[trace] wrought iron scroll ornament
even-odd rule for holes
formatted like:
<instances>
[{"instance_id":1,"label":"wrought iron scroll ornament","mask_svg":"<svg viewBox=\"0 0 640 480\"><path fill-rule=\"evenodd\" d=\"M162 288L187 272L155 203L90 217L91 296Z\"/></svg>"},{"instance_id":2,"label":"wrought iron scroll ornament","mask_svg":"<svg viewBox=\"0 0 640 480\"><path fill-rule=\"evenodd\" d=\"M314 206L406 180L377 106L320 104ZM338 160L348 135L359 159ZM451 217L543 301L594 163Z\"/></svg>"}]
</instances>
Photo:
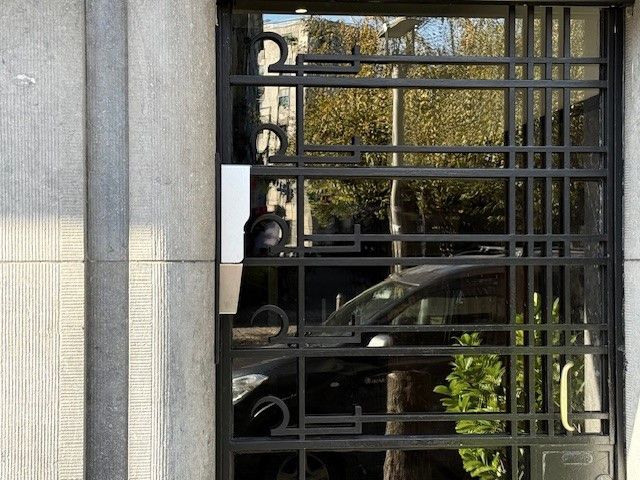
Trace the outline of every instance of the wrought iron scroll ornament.
<instances>
[{"instance_id":1,"label":"wrought iron scroll ornament","mask_svg":"<svg viewBox=\"0 0 640 480\"><path fill-rule=\"evenodd\" d=\"M253 163L258 164L258 151L257 147L258 137L260 133L266 130L275 134L279 141L279 147L277 152L273 155L267 157L266 162L276 164L359 164L362 159L362 151L360 137L353 137L350 145L341 147L341 151L350 155L333 156L313 155L287 155L287 151L289 146L289 141L286 133L283 128L272 123L263 123L254 128L251 134L252 146L254 144L256 159ZM328 151L335 148L335 146L324 148L320 145L309 148L303 145L302 150L317 152Z\"/></svg>"},{"instance_id":2,"label":"wrought iron scroll ornament","mask_svg":"<svg viewBox=\"0 0 640 480\"><path fill-rule=\"evenodd\" d=\"M281 232L281 235L278 241L275 245L269 245L267 248L267 253L271 255L276 255L285 252L287 243L290 241L291 235L290 227L286 220L280 216L273 213L267 213L256 218L249 228L250 232L255 235L257 231L257 227L261 224L269 222L273 222L277 224Z\"/></svg>"},{"instance_id":3,"label":"wrought iron scroll ornament","mask_svg":"<svg viewBox=\"0 0 640 480\"><path fill-rule=\"evenodd\" d=\"M357 45L352 51L352 59L347 54L336 60L335 56L300 54L296 56L296 63L292 65L286 63L289 56L289 48L285 39L279 34L272 32L263 32L251 38L250 43L256 57L249 56L257 61L257 52L255 48L258 44L267 40L272 41L277 45L279 52L279 59L268 66L268 73L293 73L300 76L310 73L331 74L357 74L361 71L360 51ZM350 145L341 150L350 155L337 156L305 155L305 151L324 152L323 146L316 146L311 150L302 145L298 155L287 155L289 143L286 132L279 126L271 123L265 123L256 127L252 133L253 145L257 147L257 139L260 132L268 130L274 133L279 139L280 146L276 154L267 158L267 163L294 163L299 165L310 164L357 164L361 162L362 154L360 139L354 136Z\"/></svg>"},{"instance_id":4,"label":"wrought iron scroll ornament","mask_svg":"<svg viewBox=\"0 0 640 480\"><path fill-rule=\"evenodd\" d=\"M286 157L286 153L289 143L286 132L279 126L271 123L264 123L254 128L251 134L251 140L255 150L256 156L256 161L253 163L257 163L257 143L259 134L264 131L269 131L275 134L279 141L279 148L275 155L270 156L266 159L270 163L294 163L295 159Z\"/></svg>"},{"instance_id":5,"label":"wrought iron scroll ornament","mask_svg":"<svg viewBox=\"0 0 640 480\"><path fill-rule=\"evenodd\" d=\"M281 308L275 305L264 305L257 310L251 317L251 324L253 325L257 317L263 313L268 312L274 313L278 318L280 322L280 329L276 335L268 338L269 343L285 343L289 342L288 331L289 331L290 323L288 316Z\"/></svg>"},{"instance_id":6,"label":"wrought iron scroll ornament","mask_svg":"<svg viewBox=\"0 0 640 480\"><path fill-rule=\"evenodd\" d=\"M255 417L268 408L275 406L281 411L282 418L279 425L271 429L271 436L312 435L362 435L362 408L356 404L353 419L347 416L340 420L337 424L326 422L321 422L319 418L312 421L318 425L314 427L307 428L305 423L302 428L289 427L291 416L288 407L282 399L274 396L265 396L257 401L254 405L251 413L252 417ZM342 426L345 424L350 424L353 426Z\"/></svg>"},{"instance_id":7,"label":"wrought iron scroll ornament","mask_svg":"<svg viewBox=\"0 0 640 480\"><path fill-rule=\"evenodd\" d=\"M253 37L249 42L253 52L256 51L256 60L257 58L257 51L253 48L260 43L269 40L274 42L278 46L279 52L279 56L278 60L268 66L268 73L294 73L298 75L303 75L307 73L326 73L349 74L357 74L361 71L360 51L359 47L355 46L352 51L352 60L347 56L339 61L328 55L320 55L298 54L296 57L296 65L291 65L286 63L289 56L289 48L285 39L280 35L274 32L263 32Z\"/></svg>"},{"instance_id":8,"label":"wrought iron scroll ornament","mask_svg":"<svg viewBox=\"0 0 640 480\"><path fill-rule=\"evenodd\" d=\"M349 335L335 336L306 336L302 338L295 336L291 336L288 334L290 327L290 321L288 316L284 310L275 305L264 305L254 312L251 318L251 324L253 325L258 317L265 312L269 312L275 314L279 320L280 324L280 329L277 334L268 338L269 344L286 344L290 346L326 346L344 344L356 344L361 343L361 332L353 332Z\"/></svg>"}]
</instances>

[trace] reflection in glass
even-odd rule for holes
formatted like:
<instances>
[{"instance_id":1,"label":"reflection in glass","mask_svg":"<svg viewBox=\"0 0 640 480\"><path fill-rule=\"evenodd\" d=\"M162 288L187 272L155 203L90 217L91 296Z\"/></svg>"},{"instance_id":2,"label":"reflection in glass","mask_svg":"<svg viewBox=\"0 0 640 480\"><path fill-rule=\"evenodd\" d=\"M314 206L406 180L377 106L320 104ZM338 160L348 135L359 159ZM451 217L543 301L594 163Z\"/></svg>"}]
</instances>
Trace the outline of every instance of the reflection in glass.
<instances>
[{"instance_id":1,"label":"reflection in glass","mask_svg":"<svg viewBox=\"0 0 640 480\"><path fill-rule=\"evenodd\" d=\"M400 274L394 274L387 280L367 290L345 304L328 317L326 325L433 325L487 323L506 323L506 285L504 268L444 267L422 266L405 270Z\"/></svg>"},{"instance_id":2,"label":"reflection in glass","mask_svg":"<svg viewBox=\"0 0 640 480\"><path fill-rule=\"evenodd\" d=\"M289 178L253 177L251 181L250 194L250 216L245 228L245 252L247 257L281 256L286 255L298 245L298 222L303 222L308 229L311 221L308 211L299 215L298 209L297 186L296 179Z\"/></svg>"},{"instance_id":3,"label":"reflection in glass","mask_svg":"<svg viewBox=\"0 0 640 480\"><path fill-rule=\"evenodd\" d=\"M306 453L306 480L468 480L480 478L484 480L490 479L506 478L510 471L510 464L504 460L508 458L508 448L499 448L494 451L503 460L496 461L490 469L485 469L485 476L478 476L479 465L475 470L471 468L473 463L471 458L461 459L457 451L452 449L424 450L348 451L313 451ZM268 453L235 455L235 480L298 480L300 460L298 452L272 452ZM522 468L518 478L525 478L525 449L522 449Z\"/></svg>"},{"instance_id":4,"label":"reflection in glass","mask_svg":"<svg viewBox=\"0 0 640 480\"><path fill-rule=\"evenodd\" d=\"M571 102L570 117L570 126L571 144L579 146L601 146L602 124L602 111L600 91L589 88L588 90L572 90L570 98Z\"/></svg>"},{"instance_id":5,"label":"reflection in glass","mask_svg":"<svg viewBox=\"0 0 640 480\"><path fill-rule=\"evenodd\" d=\"M269 338L277 335L282 326L282 318L273 311L266 311L254 317L255 312L266 305L274 305L284 312L289 322L289 335L295 335L298 322L298 311L297 288L298 282L297 271L296 267L243 267L242 280L238 305L238 312L234 315L224 315L224 321L232 325L233 342L236 347L244 347L265 346L269 344Z\"/></svg>"},{"instance_id":6,"label":"reflection in glass","mask_svg":"<svg viewBox=\"0 0 640 480\"><path fill-rule=\"evenodd\" d=\"M404 109L401 120L404 127L403 140L404 145L467 145L471 146L504 145L505 127L505 94L504 90L414 89L403 89ZM393 93L390 89L340 88L307 88L305 92L305 143L320 145L348 145L353 137L358 137L363 145L391 145L392 105ZM413 72L425 79L426 72Z\"/></svg>"},{"instance_id":7,"label":"reflection in glass","mask_svg":"<svg viewBox=\"0 0 640 480\"><path fill-rule=\"evenodd\" d=\"M225 332L231 331L230 365L234 436L256 445L267 440L378 439L365 447L371 451L309 451L287 442L287 451L235 456L236 479L294 480L305 463L307 480L434 480L528 478L532 448L490 446L420 451L386 450L385 441L457 435L462 444L475 436L550 435L558 423L560 370L571 359L575 365L570 378L572 420L581 434L607 434L606 358L601 352L607 346L605 272L598 264L607 252L605 241L564 235L604 235L605 182L592 172L566 174L553 169L598 169L604 167L604 90L559 84L505 83L514 80L605 80L606 66L601 60L600 8L516 7L515 30L507 29L507 6L445 13L402 20L412 28L400 33L382 29L388 17L336 15L292 16L235 14L231 71L238 75L262 76L271 86L253 85L263 78L232 79L233 117L230 163L252 164L251 216L246 228L246 256L237 315L223 316ZM288 45L286 59L275 41L248 42L261 32L276 32ZM408 55L486 57L475 63L458 58L429 63ZM515 72L504 62L510 30L515 33ZM430 87L412 88L397 86L400 79L429 80ZM567 64L564 57L595 57L580 65ZM356 66L354 46L369 59ZM505 175L511 166L520 169L514 178ZM281 166L277 178L264 172ZM314 59L300 54L335 55ZM467 169L456 177L449 169ZM407 267L397 257L419 265ZM416 177L401 177L414 168ZM295 88L295 78L308 86Z\"/></svg>"},{"instance_id":8,"label":"reflection in glass","mask_svg":"<svg viewBox=\"0 0 640 480\"><path fill-rule=\"evenodd\" d=\"M401 192L395 206L401 210L396 228L390 224L389 202L392 184L389 180L371 179L313 179L305 183L313 229L305 233L350 233L354 224L361 225L363 233L402 233L406 234L431 233L505 233L506 182L502 180L398 180Z\"/></svg>"}]
</instances>

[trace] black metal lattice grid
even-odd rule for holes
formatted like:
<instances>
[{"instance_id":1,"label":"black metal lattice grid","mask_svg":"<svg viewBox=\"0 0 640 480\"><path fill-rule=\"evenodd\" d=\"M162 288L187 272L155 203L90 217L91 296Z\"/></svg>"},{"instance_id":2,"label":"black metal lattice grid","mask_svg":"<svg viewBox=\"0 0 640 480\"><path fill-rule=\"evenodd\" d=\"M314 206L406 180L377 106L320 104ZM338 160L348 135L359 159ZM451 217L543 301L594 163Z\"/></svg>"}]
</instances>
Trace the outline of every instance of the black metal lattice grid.
<instances>
[{"instance_id":1,"label":"black metal lattice grid","mask_svg":"<svg viewBox=\"0 0 640 480\"><path fill-rule=\"evenodd\" d=\"M252 176L295 177L298 200L304 198L304 181L308 178L480 178L503 179L508 182L508 233L495 235L358 235L360 241L418 240L424 242L457 241L503 242L509 246L507 256L482 259L451 257L402 258L318 257L299 239L291 257L247 258L244 265L267 266L295 266L298 271L298 298L305 298L305 267L325 265L374 265L463 264L502 265L508 268L511 322L507 325L474 325L474 331L509 331L509 347L435 347L426 352L419 347L393 347L370 350L358 347L322 347L310 345L302 337L322 333L322 328L304 325L304 302L299 302L297 348L233 349L231 326L224 322L217 323L218 345L218 462L221 478L233 478L233 455L241 452L299 451L299 472L306 471L306 452L326 450L363 450L456 448L462 446L507 447L511 452L511 465L518 465L519 447L550 444L615 445L622 415L614 415L620 402L615 385L621 369L617 349L622 339L618 323L620 316L620 177L621 73L620 55L621 9L606 8L601 56L596 58L572 58L570 50L570 7L562 8L563 57L552 58L552 7L544 7L545 38L544 57L533 56L534 5L526 6L526 57L516 57L516 5L509 5L506 25L507 57L449 57L348 55L299 55L295 66L283 65L284 76L237 75L231 73L231 9L220 8L218 88L220 102L218 142L221 163L232 163L231 136L232 102L228 101L233 86L290 86L296 89L296 156L288 161L252 166ZM311 418L305 414L305 358L328 355L345 356L452 355L462 353L496 353L497 348L514 365L518 356L524 356L529 393L528 413L519 413L515 394L516 368L509 368L509 412L485 415L481 418L509 421L511 431L504 435L385 437L352 436L321 438L333 429L305 431L307 423L361 423L372 419L357 412L351 417ZM505 89L507 101L508 140L505 146L472 147L406 146L318 146L304 144L304 87L392 87L484 89ZM233 358L272 358L286 356L298 358L298 430L284 437L256 438L234 438L230 386ZM549 332L575 330L575 325L551 324L551 302L544 303L545 324L532 324L532 302L528 302L528 325L516 324L516 268L525 267L528 296L534 291L533 269L540 266L546 273L546 298L552 298L552 268L559 267L563 269L564 321L569 321L569 269L570 265L598 265L604 271L607 323L588 325L589 330L606 332L607 345L579 346L565 345L549 346ZM544 356L547 373L552 370L553 355L559 355L563 363L568 356L586 354L603 355L607 360L606 385L607 413L575 413L572 418L608 420L608 432L600 436L555 435L553 424L557 418L551 394L551 376L546 374L546 413L533 413L533 360L536 355ZM316 151L335 152L358 156L361 152L506 153L508 167L501 169L374 168L316 166L308 153ZM317 73L338 73L328 67L304 67L315 62L357 65L365 63L476 64L499 64L507 66L508 78L500 80L448 80L417 78L363 78L313 75ZM563 108L563 145L552 145L551 130L552 91L562 91L564 106L570 105L571 88L595 88L601 91L603 142L601 146L583 147L570 145L570 108ZM605 190L605 227L603 235L570 234L569 200L571 179L602 179ZM545 118L544 145L534 145L533 128L527 128L526 145L516 145L516 89L526 89L527 125L533 125L533 91L544 90ZM535 180L544 181L546 234L534 233L533 192ZM562 233L551 233L551 193L553 179L562 181ZM571 169L570 153L598 153L607 159L603 169ZM571 243L575 241L596 242L606 246L602 258L571 257ZM516 182L525 182L526 233L516 233ZM601 80L569 80L572 64L598 64L601 70ZM474 414L406 415L405 421L474 419ZM528 332L541 331L545 345L536 346L530 333L524 346L516 346L516 330ZM303 208L297 208L297 238L317 240L304 233ZM549 426L546 434L535 434L535 421L546 420ZM546 168L534 168L534 154L543 154ZM562 155L564 163L560 169L551 165L554 152ZM534 80L534 65L544 64L544 78ZM528 421L531 434L519 434L517 424ZM526 65L526 79L516 78L516 65ZM553 79L553 65L562 65L562 80ZM622 476L621 441L618 445L618 479ZM517 168L517 154L526 155L526 168ZM553 256L553 245L562 244L565 255ZM435 331L445 326L419 326L413 330ZM527 255L543 243L544 255ZM512 480L519 478L517 468L511 468ZM525 245L523 256L516 253L519 245ZM358 328L350 327L356 335Z\"/></svg>"}]
</instances>

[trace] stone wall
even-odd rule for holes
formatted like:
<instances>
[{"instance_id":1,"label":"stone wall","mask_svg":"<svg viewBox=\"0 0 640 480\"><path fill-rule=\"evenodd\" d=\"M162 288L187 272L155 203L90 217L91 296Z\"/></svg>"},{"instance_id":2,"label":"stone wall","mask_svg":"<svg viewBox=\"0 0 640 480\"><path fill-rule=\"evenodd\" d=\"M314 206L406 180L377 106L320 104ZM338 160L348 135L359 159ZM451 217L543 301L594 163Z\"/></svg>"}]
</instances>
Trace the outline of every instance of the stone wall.
<instances>
[{"instance_id":1,"label":"stone wall","mask_svg":"<svg viewBox=\"0 0 640 480\"><path fill-rule=\"evenodd\" d=\"M626 22L624 98L625 110L624 145L624 267L624 306L626 369L625 381L626 405L625 415L628 471L635 473L640 472L640 233L640 73L640 12L636 7L628 9Z\"/></svg>"},{"instance_id":2,"label":"stone wall","mask_svg":"<svg viewBox=\"0 0 640 480\"><path fill-rule=\"evenodd\" d=\"M5 0L0 11L0 183L0 318L0 477L4 479L183 479L212 478L214 469L214 313L215 1L66 0L36 1Z\"/></svg>"},{"instance_id":3,"label":"stone wall","mask_svg":"<svg viewBox=\"0 0 640 480\"><path fill-rule=\"evenodd\" d=\"M0 9L0 251L0 479L62 479L81 478L83 474L85 395L85 277L86 171L84 17L83 1L61 0L46 2L7 0Z\"/></svg>"}]
</instances>

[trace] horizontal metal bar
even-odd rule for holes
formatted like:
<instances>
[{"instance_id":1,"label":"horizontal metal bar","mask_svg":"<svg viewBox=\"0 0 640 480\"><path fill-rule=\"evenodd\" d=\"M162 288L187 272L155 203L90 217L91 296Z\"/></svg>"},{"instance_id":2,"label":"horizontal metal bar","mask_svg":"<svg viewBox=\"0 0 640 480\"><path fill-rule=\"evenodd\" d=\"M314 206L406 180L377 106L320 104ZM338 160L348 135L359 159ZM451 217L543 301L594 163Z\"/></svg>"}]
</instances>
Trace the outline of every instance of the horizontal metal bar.
<instances>
[{"instance_id":1,"label":"horizontal metal bar","mask_svg":"<svg viewBox=\"0 0 640 480\"><path fill-rule=\"evenodd\" d=\"M546 445L551 444L564 445L568 442L566 436L551 437L543 435L534 435L518 436L494 434L496 435L409 435L387 436L364 435L360 436L346 436L342 438L308 438L304 440L282 439L271 437L241 438L231 439L228 446L231 452L274 452L292 450L303 448L308 450L321 451L383 451L392 449L407 450L427 450L448 448L453 449L468 447L479 447L484 448L517 445ZM580 435L571 437L571 445L611 445L611 439L607 436L595 435Z\"/></svg>"},{"instance_id":2,"label":"horizontal metal bar","mask_svg":"<svg viewBox=\"0 0 640 480\"><path fill-rule=\"evenodd\" d=\"M385 0L384 2L372 0L345 0L329 2L320 0L309 0L304 4L307 9L315 15L326 14L371 15L375 14L382 15L406 16L471 17L506 19L504 8L509 5L582 6L600 6L604 7L632 5L634 0L537 0L533 2L528 0L466 0L462 6L449 0L434 0L427 2L410 2L406 0ZM290 14L300 5L300 1L246 0L239 0L234 5L234 11L247 13L265 10L272 13L281 13Z\"/></svg>"},{"instance_id":3,"label":"horizontal metal bar","mask_svg":"<svg viewBox=\"0 0 640 480\"><path fill-rule=\"evenodd\" d=\"M473 17L505 19L506 15L503 9L508 5L521 5L596 6L604 6L629 5L633 4L633 0L538 0L534 1L524 0L466 0L463 5L447 0L432 0L428 2L410 2L406 0L386 0L382 2L378 0L345 0L328 2L324 0L307 0L304 6L316 15L323 14L336 14L340 13L353 15L372 14L388 15L392 12L394 16L407 15L405 16ZM234 12L253 12L265 10L272 13L280 13L291 14L295 9L300 7L299 0L280 1L268 0L239 0L234 5Z\"/></svg>"},{"instance_id":4,"label":"horizontal metal bar","mask_svg":"<svg viewBox=\"0 0 640 480\"><path fill-rule=\"evenodd\" d=\"M357 237L353 234L313 234L304 236L304 240L319 242L335 242L352 241L356 238L361 241L374 242L394 241L437 242L454 242L458 243L473 242L539 242L599 242L604 243L608 241L607 235L569 234L516 234L512 235L504 234L358 234Z\"/></svg>"},{"instance_id":5,"label":"horizontal metal bar","mask_svg":"<svg viewBox=\"0 0 640 480\"><path fill-rule=\"evenodd\" d=\"M448 422L464 420L486 420L509 421L534 420L548 420L549 417L547 413L515 413L501 412L479 413L435 413L370 414L362 415L312 415L305 417L305 425L323 425L358 422L365 423L398 422ZM583 413L572 413L571 416L573 420L607 420L611 417L608 413L598 412L587 412ZM554 419L559 421L560 418L558 414Z\"/></svg>"},{"instance_id":6,"label":"horizontal metal bar","mask_svg":"<svg viewBox=\"0 0 640 480\"><path fill-rule=\"evenodd\" d=\"M484 179L503 179L531 177L538 178L573 178L577 179L596 178L606 178L608 174L607 169L511 169L507 168L497 169L446 168L392 167L304 167L290 167L257 165L251 167L251 176L298 176L327 178L327 177L368 178L449 178L458 180L479 178Z\"/></svg>"},{"instance_id":7,"label":"horizontal metal bar","mask_svg":"<svg viewBox=\"0 0 640 480\"><path fill-rule=\"evenodd\" d=\"M507 65L511 63L562 64L607 64L607 59L603 57L512 57L498 56L494 57L486 56L459 56L389 55L358 55L346 53L342 54L300 54L300 60L305 63L350 63L359 62L365 64L431 64L436 65L440 64L485 65Z\"/></svg>"},{"instance_id":8,"label":"horizontal metal bar","mask_svg":"<svg viewBox=\"0 0 640 480\"><path fill-rule=\"evenodd\" d=\"M271 75L267 76L253 75L232 75L229 82L233 86L300 86L308 88L313 87L356 88L406 88L461 89L483 89L490 90L510 88L563 88L586 89L590 88L607 89L608 81L598 80L523 80L497 79L489 80L455 79L403 78L348 77L340 76L281 76Z\"/></svg>"},{"instance_id":9,"label":"horizontal metal bar","mask_svg":"<svg viewBox=\"0 0 640 480\"><path fill-rule=\"evenodd\" d=\"M606 346L513 346L498 345L494 346L478 346L474 347L456 346L432 346L382 347L378 348L364 347L315 347L281 348L266 347L262 348L232 348L230 352L232 357L237 358L267 359L283 357L353 357L434 357L460 355L520 355L524 356L539 355L605 355L608 351Z\"/></svg>"},{"instance_id":10,"label":"horizontal metal bar","mask_svg":"<svg viewBox=\"0 0 640 480\"><path fill-rule=\"evenodd\" d=\"M610 263L610 258L558 257L515 257L493 256L479 257L454 256L450 257L340 257L264 257L246 258L243 262L245 266L295 266L299 265L310 266L383 266L404 265L408 266L429 265L475 265L479 266L538 265L554 265L558 266L573 265L606 265Z\"/></svg>"},{"instance_id":11,"label":"horizontal metal bar","mask_svg":"<svg viewBox=\"0 0 640 480\"><path fill-rule=\"evenodd\" d=\"M526 146L504 145L474 145L466 146L458 145L454 146L440 145L367 145L357 144L357 150L361 152L372 153L438 153L461 154L494 153L509 153L513 152L517 153L530 151L544 153L607 153L607 147L603 146L566 146L552 145L542 146L530 145ZM303 150L309 152L344 152L349 153L354 151L354 145L320 145L312 144L310 145L304 145ZM331 157L326 157L327 163L334 159Z\"/></svg>"},{"instance_id":12,"label":"horizontal metal bar","mask_svg":"<svg viewBox=\"0 0 640 480\"><path fill-rule=\"evenodd\" d=\"M317 334L322 333L373 333L382 332L405 333L442 332L455 332L459 331L488 332L533 331L608 331L609 324L511 324L471 324L463 325L459 324L421 325L353 325L335 326L325 325L319 326L305 325L305 331Z\"/></svg>"}]
</instances>

